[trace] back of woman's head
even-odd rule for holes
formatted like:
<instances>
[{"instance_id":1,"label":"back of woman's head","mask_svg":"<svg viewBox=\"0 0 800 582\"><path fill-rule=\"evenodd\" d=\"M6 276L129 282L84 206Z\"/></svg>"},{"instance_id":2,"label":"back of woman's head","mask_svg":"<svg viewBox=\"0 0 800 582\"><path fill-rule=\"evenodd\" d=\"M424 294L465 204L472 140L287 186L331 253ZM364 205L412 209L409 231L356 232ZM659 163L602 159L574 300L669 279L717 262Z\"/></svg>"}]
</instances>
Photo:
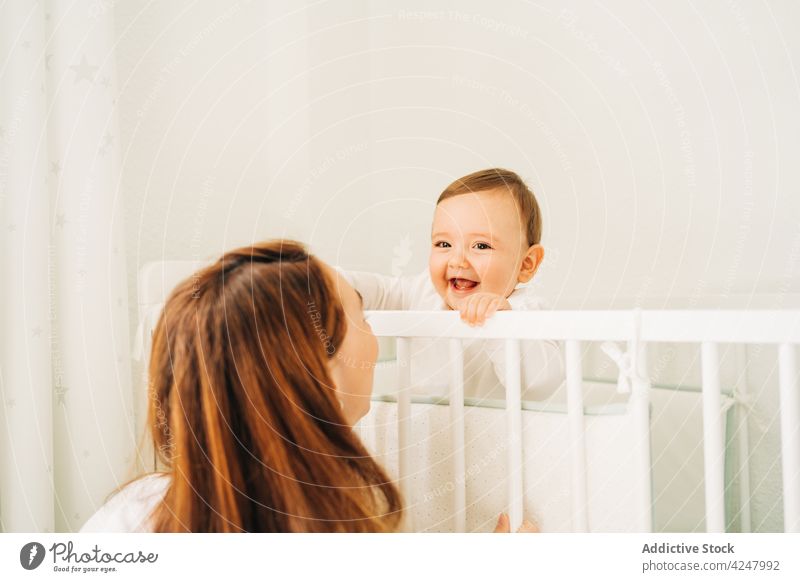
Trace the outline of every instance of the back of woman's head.
<instances>
[{"instance_id":1,"label":"back of woman's head","mask_svg":"<svg viewBox=\"0 0 800 582\"><path fill-rule=\"evenodd\" d=\"M344 419L329 372L329 361L346 334L347 322L332 279L321 263L296 242L272 241L231 251L178 286L170 296L154 332L150 369L150 426L159 457L171 479L165 498L154 513L155 531L393 531L399 526L401 507L398 491L372 458Z\"/></svg>"}]
</instances>

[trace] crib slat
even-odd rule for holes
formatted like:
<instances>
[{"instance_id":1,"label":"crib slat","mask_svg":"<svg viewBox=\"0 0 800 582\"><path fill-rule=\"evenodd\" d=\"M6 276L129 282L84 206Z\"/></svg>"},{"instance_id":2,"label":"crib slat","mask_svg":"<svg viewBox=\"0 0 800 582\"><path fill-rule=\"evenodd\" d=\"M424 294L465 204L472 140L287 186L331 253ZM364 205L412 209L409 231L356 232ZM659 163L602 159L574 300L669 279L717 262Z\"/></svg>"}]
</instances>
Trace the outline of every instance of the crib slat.
<instances>
[{"instance_id":1,"label":"crib slat","mask_svg":"<svg viewBox=\"0 0 800 582\"><path fill-rule=\"evenodd\" d=\"M703 424L704 448L706 532L725 533L724 490L724 439L722 421L721 394L719 375L719 361L718 344L704 341L701 345L702 375Z\"/></svg>"},{"instance_id":2,"label":"crib slat","mask_svg":"<svg viewBox=\"0 0 800 582\"><path fill-rule=\"evenodd\" d=\"M795 345L783 343L779 347L780 416L781 420L781 447L783 482L784 524L784 532L800 533L800 386L796 383L797 373Z\"/></svg>"},{"instance_id":3,"label":"crib slat","mask_svg":"<svg viewBox=\"0 0 800 582\"><path fill-rule=\"evenodd\" d=\"M410 446L411 440L411 400L410 396L411 386L410 338L397 338L398 390L397 400L398 404L397 410L398 418L398 447L399 475L400 489L405 507L412 507L411 490L411 450ZM410 512L406 512L406 530L414 531Z\"/></svg>"},{"instance_id":4,"label":"crib slat","mask_svg":"<svg viewBox=\"0 0 800 582\"><path fill-rule=\"evenodd\" d=\"M627 346L632 358L632 389L629 401L629 406L634 416L636 440L632 445L632 451L638 464L635 480L639 509L640 525L645 532L653 532L652 472L651 447L650 402L650 383L648 375L646 345L638 341L630 341Z\"/></svg>"},{"instance_id":5,"label":"crib slat","mask_svg":"<svg viewBox=\"0 0 800 582\"><path fill-rule=\"evenodd\" d=\"M565 354L567 397L567 408L569 425L571 464L572 505L573 531L578 532L588 532L588 503L585 440L584 410L582 385L581 342L576 340L566 340L565 345Z\"/></svg>"},{"instance_id":6,"label":"crib slat","mask_svg":"<svg viewBox=\"0 0 800 582\"><path fill-rule=\"evenodd\" d=\"M463 346L460 339L450 339L451 374L450 401L449 407L453 464L454 504L454 532L466 532L466 473L465 450L464 397L464 367Z\"/></svg>"},{"instance_id":7,"label":"crib slat","mask_svg":"<svg viewBox=\"0 0 800 582\"><path fill-rule=\"evenodd\" d=\"M736 344L735 355L737 366L737 381L734 387L735 398L740 404L736 407L738 458L739 467L738 476L739 480L740 528L742 532L751 532L752 527L751 512L751 488L750 484L748 408L740 403L747 399L749 392L747 380L748 354L748 348L746 344Z\"/></svg>"},{"instance_id":8,"label":"crib slat","mask_svg":"<svg viewBox=\"0 0 800 582\"><path fill-rule=\"evenodd\" d=\"M521 370L520 341L516 339L506 339L505 344L505 371L506 411L508 430L508 473L509 495L509 517L511 532L516 532L523 522L523 466L522 443L521 392Z\"/></svg>"}]
</instances>

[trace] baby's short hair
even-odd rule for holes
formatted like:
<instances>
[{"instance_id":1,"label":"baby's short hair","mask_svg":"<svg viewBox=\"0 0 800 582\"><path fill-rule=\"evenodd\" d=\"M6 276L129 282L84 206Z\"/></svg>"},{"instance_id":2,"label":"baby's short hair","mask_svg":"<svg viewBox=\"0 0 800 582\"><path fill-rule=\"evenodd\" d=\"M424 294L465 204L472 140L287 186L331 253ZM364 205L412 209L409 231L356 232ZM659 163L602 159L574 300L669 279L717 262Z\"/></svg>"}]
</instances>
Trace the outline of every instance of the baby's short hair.
<instances>
[{"instance_id":1,"label":"baby's short hair","mask_svg":"<svg viewBox=\"0 0 800 582\"><path fill-rule=\"evenodd\" d=\"M513 196L519 209L529 245L539 244L541 239L542 231L541 213L535 196L519 175L512 171L500 168L491 168L472 173L454 181L442 192L437 201L437 205L447 199L464 194L506 188Z\"/></svg>"}]
</instances>

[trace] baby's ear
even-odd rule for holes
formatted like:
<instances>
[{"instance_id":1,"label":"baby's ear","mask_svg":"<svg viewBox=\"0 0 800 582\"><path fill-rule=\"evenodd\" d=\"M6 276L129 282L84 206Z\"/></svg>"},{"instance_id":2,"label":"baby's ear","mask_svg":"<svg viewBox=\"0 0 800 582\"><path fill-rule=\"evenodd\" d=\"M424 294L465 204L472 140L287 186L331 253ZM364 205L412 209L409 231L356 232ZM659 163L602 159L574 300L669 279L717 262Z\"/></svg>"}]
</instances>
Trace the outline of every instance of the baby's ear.
<instances>
[{"instance_id":1,"label":"baby's ear","mask_svg":"<svg viewBox=\"0 0 800 582\"><path fill-rule=\"evenodd\" d=\"M518 277L518 282L523 283L529 282L533 277L544 258L544 248L539 244L534 244L528 248L522 261Z\"/></svg>"}]
</instances>

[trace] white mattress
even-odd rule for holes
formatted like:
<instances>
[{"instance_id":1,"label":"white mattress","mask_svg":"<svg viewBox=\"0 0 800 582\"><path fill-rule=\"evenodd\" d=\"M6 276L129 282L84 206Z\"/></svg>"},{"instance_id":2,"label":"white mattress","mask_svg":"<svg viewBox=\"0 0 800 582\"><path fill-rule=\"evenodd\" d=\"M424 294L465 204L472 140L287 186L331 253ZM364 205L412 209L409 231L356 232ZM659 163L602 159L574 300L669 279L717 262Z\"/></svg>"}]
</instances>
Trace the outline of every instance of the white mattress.
<instances>
[{"instance_id":1,"label":"white mattress","mask_svg":"<svg viewBox=\"0 0 800 582\"><path fill-rule=\"evenodd\" d=\"M702 431L702 408L699 394L685 391L653 390L651 394L651 445L655 531L704 531ZM624 396L616 394L615 385L585 381L589 511L589 530L599 532L646 532L644 516L637 514L637 469L630 445L637 438L632 415L628 414ZM571 517L571 489L568 422L558 395L548 404L526 403L523 407L524 504L526 517L534 518L544 532L573 532ZM413 531L453 532L453 482L448 405L416 402L412 406L411 498L405 501ZM507 463L505 410L491 402L465 408L467 531L491 531L499 513L507 510ZM366 445L394 479L398 478L396 403L385 401L387 390L378 383L371 411L356 427Z\"/></svg>"},{"instance_id":2,"label":"white mattress","mask_svg":"<svg viewBox=\"0 0 800 582\"><path fill-rule=\"evenodd\" d=\"M630 443L635 437L633 419L627 414L610 414L587 417L586 430L590 504L589 517L592 531L643 531L642 516L636 515L634 459L630 456ZM572 532L570 510L570 475L567 416L563 414L523 410L523 438L525 514L535 519L544 532ZM412 405L412 443L411 499L405 500L414 531L453 532L453 479L448 406L416 403ZM507 462L505 413L502 409L467 407L465 412L467 489L467 531L491 531L499 513L507 508ZM398 477L398 447L395 403L374 402L371 411L357 426L366 445L394 479Z\"/></svg>"}]
</instances>

